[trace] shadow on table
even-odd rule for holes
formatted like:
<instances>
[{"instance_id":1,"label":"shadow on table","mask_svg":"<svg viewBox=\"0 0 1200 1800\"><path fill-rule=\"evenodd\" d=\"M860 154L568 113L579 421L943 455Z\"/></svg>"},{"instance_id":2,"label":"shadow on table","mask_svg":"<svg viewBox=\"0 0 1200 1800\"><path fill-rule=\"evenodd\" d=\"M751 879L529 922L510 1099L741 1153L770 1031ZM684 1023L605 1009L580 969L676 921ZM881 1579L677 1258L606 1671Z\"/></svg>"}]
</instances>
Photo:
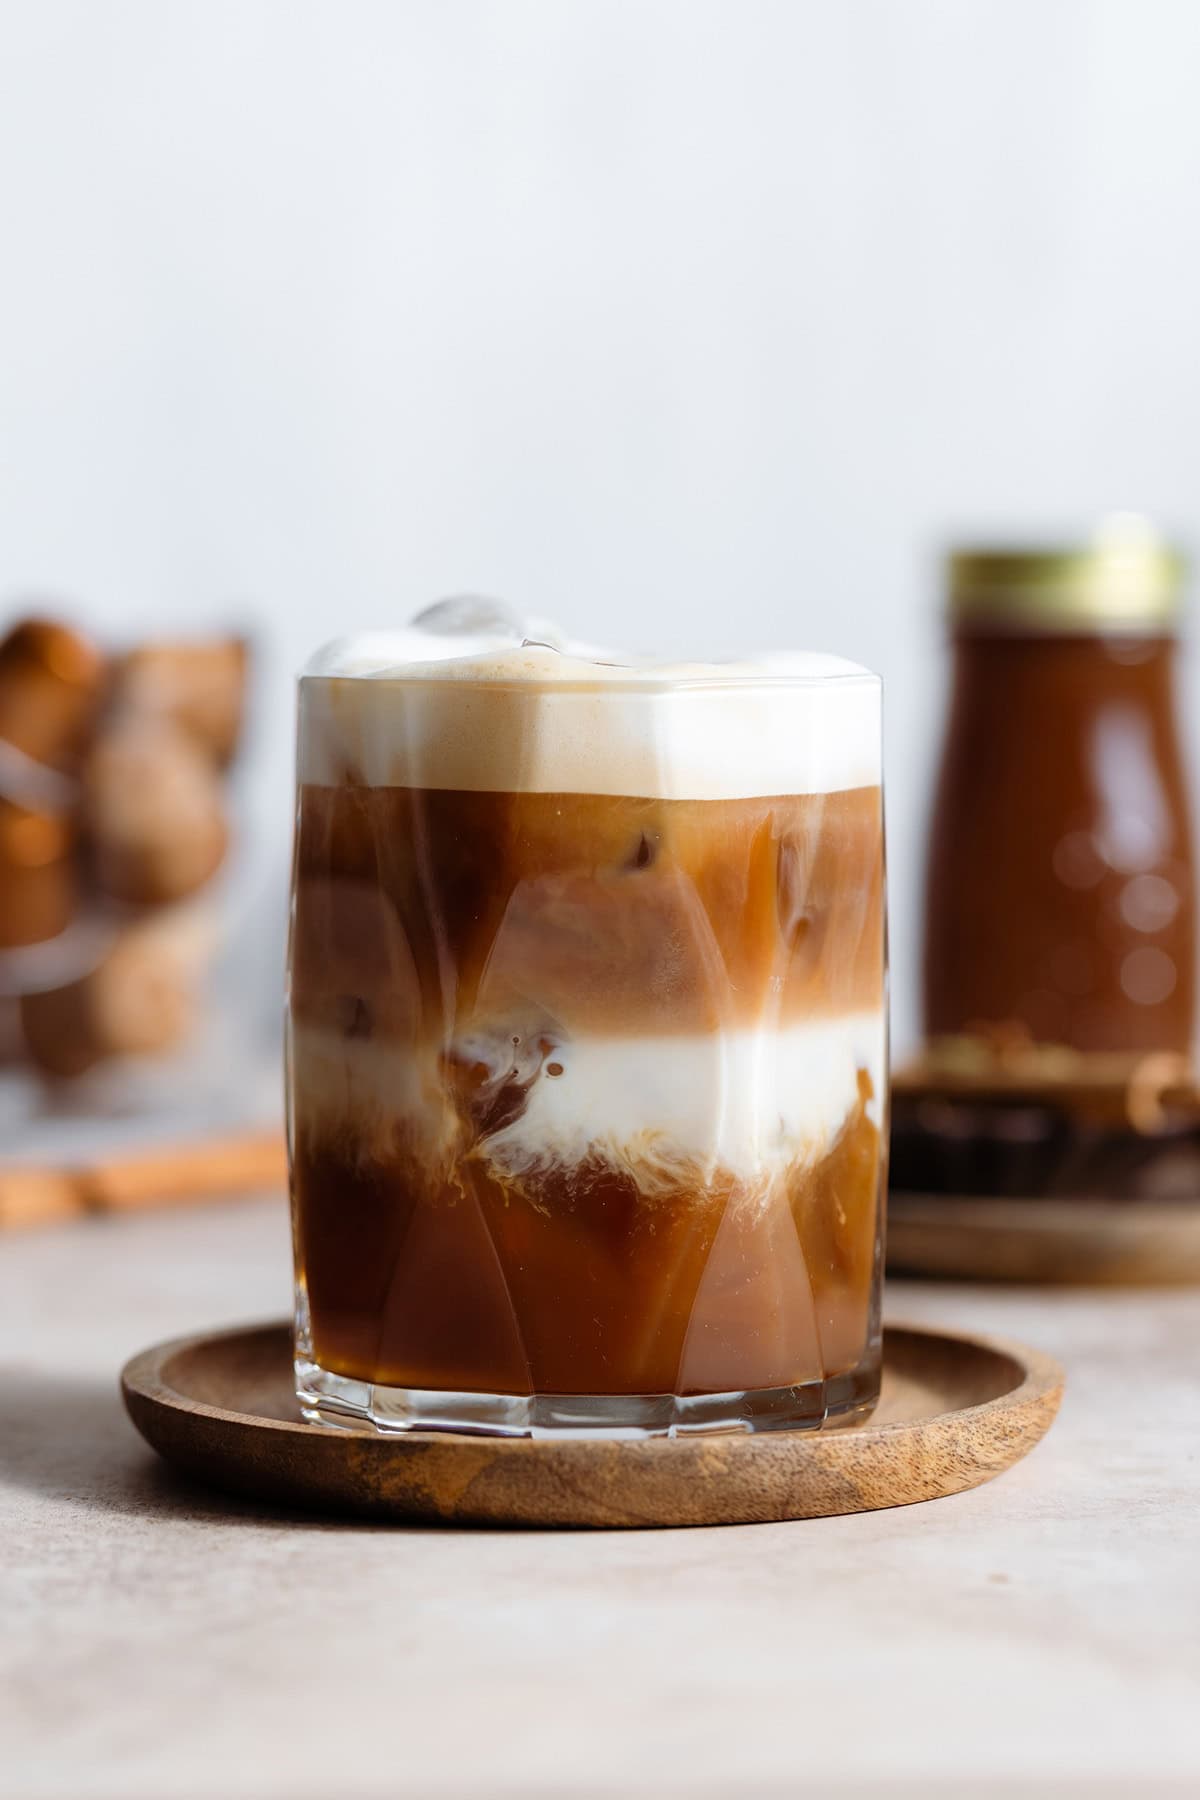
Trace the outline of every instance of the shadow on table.
<instances>
[{"instance_id":1,"label":"shadow on table","mask_svg":"<svg viewBox=\"0 0 1200 1800\"><path fill-rule=\"evenodd\" d=\"M376 1531L382 1526L370 1520L337 1519L256 1501L207 1488L170 1470L137 1438L112 1380L71 1377L9 1367L0 1372L0 1488L9 1487L96 1513L237 1525L295 1525L311 1531ZM402 1527L409 1531L437 1528Z\"/></svg>"}]
</instances>

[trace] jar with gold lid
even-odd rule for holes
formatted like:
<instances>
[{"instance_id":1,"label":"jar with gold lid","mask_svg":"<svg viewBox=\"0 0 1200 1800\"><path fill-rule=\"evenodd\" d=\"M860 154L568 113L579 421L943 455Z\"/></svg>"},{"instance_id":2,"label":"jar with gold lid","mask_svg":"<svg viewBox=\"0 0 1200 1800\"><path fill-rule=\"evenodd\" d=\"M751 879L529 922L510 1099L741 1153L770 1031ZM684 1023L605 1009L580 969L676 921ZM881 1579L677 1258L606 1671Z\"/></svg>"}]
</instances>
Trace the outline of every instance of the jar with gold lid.
<instances>
[{"instance_id":1,"label":"jar with gold lid","mask_svg":"<svg viewBox=\"0 0 1200 1800\"><path fill-rule=\"evenodd\" d=\"M1182 569L1180 558L1144 531L1124 522L1077 552L959 552L950 561L950 610L955 672L929 851L923 967L924 1022L927 1039L969 1036L1067 1047L1081 1053L1126 1056L1155 1051L1190 1052L1193 1028L1195 936L1190 810L1176 715L1175 667Z\"/></svg>"},{"instance_id":2,"label":"jar with gold lid","mask_svg":"<svg viewBox=\"0 0 1200 1800\"><path fill-rule=\"evenodd\" d=\"M1183 561L1140 520L1122 515L1079 548L964 550L950 556L948 608L953 662L951 693L930 831L924 917L922 990L924 1047L918 1071L899 1083L894 1150L897 1181L923 1190L1056 1192L1129 1190L1129 1158L1113 1152L1149 1072L1157 1089L1189 1090L1194 1017L1195 897L1190 805L1175 693Z\"/></svg>"}]
</instances>

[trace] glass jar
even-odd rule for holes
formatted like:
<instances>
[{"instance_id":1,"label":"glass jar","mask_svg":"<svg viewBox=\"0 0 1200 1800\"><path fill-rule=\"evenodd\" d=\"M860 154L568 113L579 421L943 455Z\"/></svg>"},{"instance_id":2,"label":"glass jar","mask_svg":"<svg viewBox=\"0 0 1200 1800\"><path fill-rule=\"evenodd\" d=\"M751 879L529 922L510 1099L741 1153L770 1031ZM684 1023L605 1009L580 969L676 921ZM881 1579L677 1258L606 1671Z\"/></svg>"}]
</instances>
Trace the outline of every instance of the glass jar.
<instances>
[{"instance_id":1,"label":"glass jar","mask_svg":"<svg viewBox=\"0 0 1200 1800\"><path fill-rule=\"evenodd\" d=\"M1181 561L1136 522L1123 521L1082 550L956 553L949 565L953 684L929 849L923 961L924 1030L930 1047L965 1038L997 1050L1060 1046L1088 1058L1137 1059L1153 1052L1190 1053L1193 1032L1195 954L1194 877L1189 802L1176 713L1175 671Z\"/></svg>"}]
</instances>

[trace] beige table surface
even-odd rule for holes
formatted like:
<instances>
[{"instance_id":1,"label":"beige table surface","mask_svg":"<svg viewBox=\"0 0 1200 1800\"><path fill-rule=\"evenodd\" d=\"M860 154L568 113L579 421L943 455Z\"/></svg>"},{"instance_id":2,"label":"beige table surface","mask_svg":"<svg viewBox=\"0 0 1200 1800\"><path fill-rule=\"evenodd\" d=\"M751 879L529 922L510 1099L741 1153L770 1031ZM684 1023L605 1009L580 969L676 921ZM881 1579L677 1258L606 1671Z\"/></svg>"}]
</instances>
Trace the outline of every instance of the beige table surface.
<instances>
[{"instance_id":1,"label":"beige table surface","mask_svg":"<svg viewBox=\"0 0 1200 1800\"><path fill-rule=\"evenodd\" d=\"M161 1468L127 1423L115 1392L119 1363L143 1344L191 1329L283 1314L290 1281L285 1210L280 1199L7 1235L0 1244L0 1795L152 1800L209 1795L339 1800L384 1796L1200 1794L1200 1296L1190 1292L1053 1294L893 1284L890 1315L1017 1334L1062 1356L1068 1390L1058 1425L1031 1458L987 1488L915 1508L815 1522L653 1533L521 1534L409 1530L285 1517L186 1487Z\"/></svg>"}]
</instances>

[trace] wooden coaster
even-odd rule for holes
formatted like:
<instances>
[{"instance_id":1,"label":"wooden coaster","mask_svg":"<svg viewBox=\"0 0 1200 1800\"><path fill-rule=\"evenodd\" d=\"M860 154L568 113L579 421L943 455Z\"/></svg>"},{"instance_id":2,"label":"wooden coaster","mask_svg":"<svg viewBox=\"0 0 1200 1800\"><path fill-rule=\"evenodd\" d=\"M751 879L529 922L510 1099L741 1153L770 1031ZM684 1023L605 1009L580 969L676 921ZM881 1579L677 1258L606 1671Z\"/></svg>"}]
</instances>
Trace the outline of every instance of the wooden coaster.
<instances>
[{"instance_id":1,"label":"wooden coaster","mask_svg":"<svg viewBox=\"0 0 1200 1800\"><path fill-rule=\"evenodd\" d=\"M888 1266L890 1273L982 1280L1061 1284L1187 1285L1200 1282L1200 1201L1112 1200L930 1196L894 1191L889 1195L887 1234Z\"/></svg>"},{"instance_id":2,"label":"wooden coaster","mask_svg":"<svg viewBox=\"0 0 1200 1800\"><path fill-rule=\"evenodd\" d=\"M871 1423L853 1428L616 1441L503 1439L440 1433L384 1434L303 1423L293 1395L290 1330L275 1324L171 1341L136 1355L121 1375L125 1403L137 1429L169 1462L213 1485L274 1502L409 1522L502 1526L643 1527L774 1521L854 1512L914 1503L972 1488L1002 1472L1033 1448L1054 1420L1062 1392L1063 1371L1050 1356L1003 1340L896 1326L885 1331L883 1395Z\"/></svg>"}]
</instances>

